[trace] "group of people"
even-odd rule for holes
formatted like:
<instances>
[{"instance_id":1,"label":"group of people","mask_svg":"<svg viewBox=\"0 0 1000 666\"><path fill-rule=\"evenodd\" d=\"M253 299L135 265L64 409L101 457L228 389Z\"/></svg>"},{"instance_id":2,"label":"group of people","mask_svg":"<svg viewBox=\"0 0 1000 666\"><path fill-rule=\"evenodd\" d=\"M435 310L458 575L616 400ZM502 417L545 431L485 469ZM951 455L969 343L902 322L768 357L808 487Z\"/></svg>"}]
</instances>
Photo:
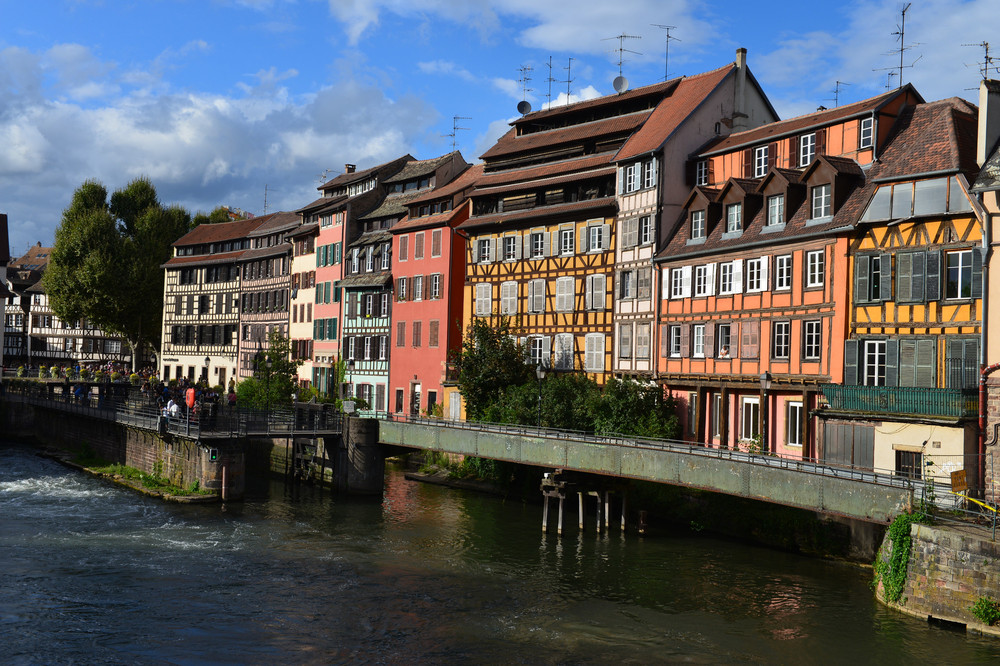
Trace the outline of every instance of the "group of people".
<instances>
[{"instance_id":1,"label":"group of people","mask_svg":"<svg viewBox=\"0 0 1000 666\"><path fill-rule=\"evenodd\" d=\"M142 393L155 401L162 415L171 418L186 418L189 412L193 421L204 417L211 418L218 414L221 406L235 407L237 400L235 389L235 382L231 382L227 393L223 396L214 388L203 383L195 383L183 378L174 386L163 384L154 387L147 381L142 386Z\"/></svg>"}]
</instances>

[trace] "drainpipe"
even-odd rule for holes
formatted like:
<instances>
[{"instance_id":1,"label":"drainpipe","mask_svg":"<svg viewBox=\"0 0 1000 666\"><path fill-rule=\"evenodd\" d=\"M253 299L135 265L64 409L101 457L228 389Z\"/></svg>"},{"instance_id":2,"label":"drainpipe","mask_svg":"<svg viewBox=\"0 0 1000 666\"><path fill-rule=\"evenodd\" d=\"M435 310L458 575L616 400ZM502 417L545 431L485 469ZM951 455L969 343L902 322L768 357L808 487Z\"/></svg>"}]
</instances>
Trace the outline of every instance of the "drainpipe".
<instances>
[{"instance_id":1,"label":"drainpipe","mask_svg":"<svg viewBox=\"0 0 1000 666\"><path fill-rule=\"evenodd\" d=\"M979 451L977 481L981 492L985 498L985 436L987 416L987 392L986 387L987 377L995 371L1000 369L1000 363L995 363L981 370L979 385L979 422L978 445Z\"/></svg>"}]
</instances>

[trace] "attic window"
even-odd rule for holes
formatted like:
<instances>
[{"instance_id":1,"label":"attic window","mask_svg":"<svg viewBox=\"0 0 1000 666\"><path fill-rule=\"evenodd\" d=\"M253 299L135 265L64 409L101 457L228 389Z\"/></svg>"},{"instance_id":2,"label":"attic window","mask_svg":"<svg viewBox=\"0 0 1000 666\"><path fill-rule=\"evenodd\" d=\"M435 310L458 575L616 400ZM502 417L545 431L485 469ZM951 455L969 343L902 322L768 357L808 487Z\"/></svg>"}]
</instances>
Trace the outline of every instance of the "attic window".
<instances>
[{"instance_id":1,"label":"attic window","mask_svg":"<svg viewBox=\"0 0 1000 666\"><path fill-rule=\"evenodd\" d=\"M913 216L924 216L947 213L970 212L972 207L957 177L949 177L880 185L861 217L861 221L872 221L907 218Z\"/></svg>"}]
</instances>

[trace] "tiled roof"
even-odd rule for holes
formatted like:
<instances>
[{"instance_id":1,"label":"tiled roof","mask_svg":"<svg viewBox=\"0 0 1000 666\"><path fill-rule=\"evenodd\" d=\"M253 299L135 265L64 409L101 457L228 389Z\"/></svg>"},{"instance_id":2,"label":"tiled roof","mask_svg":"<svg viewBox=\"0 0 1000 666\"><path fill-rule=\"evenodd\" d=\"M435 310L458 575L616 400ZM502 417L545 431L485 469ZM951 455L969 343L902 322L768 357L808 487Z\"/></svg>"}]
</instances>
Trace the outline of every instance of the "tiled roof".
<instances>
[{"instance_id":1,"label":"tiled roof","mask_svg":"<svg viewBox=\"0 0 1000 666\"><path fill-rule=\"evenodd\" d=\"M619 135L623 138L633 131L649 118L652 110L645 110L624 115L601 119L552 129L529 133L518 136L515 130L511 130L480 157L488 161L512 155L536 151L542 148L554 148L560 145L575 145L584 140L595 140Z\"/></svg>"},{"instance_id":2,"label":"tiled roof","mask_svg":"<svg viewBox=\"0 0 1000 666\"><path fill-rule=\"evenodd\" d=\"M475 191L476 196L502 194L532 188L538 188L582 180L594 177L614 176L616 172L616 167L611 165L583 171L576 171L572 173L529 181L498 185L493 187L478 187Z\"/></svg>"},{"instance_id":3,"label":"tiled roof","mask_svg":"<svg viewBox=\"0 0 1000 666\"><path fill-rule=\"evenodd\" d=\"M276 257L289 254L291 253L292 247L290 243L279 243L274 245L257 248L253 248L245 250L240 258L240 261L247 261L272 257Z\"/></svg>"},{"instance_id":4,"label":"tiled roof","mask_svg":"<svg viewBox=\"0 0 1000 666\"><path fill-rule=\"evenodd\" d=\"M337 197L322 197L293 212L301 214L303 213L314 214L324 212L328 209L332 208L349 198L345 195Z\"/></svg>"},{"instance_id":5,"label":"tiled roof","mask_svg":"<svg viewBox=\"0 0 1000 666\"><path fill-rule=\"evenodd\" d=\"M377 230L373 231L365 232L354 241L350 243L347 247L359 247L375 243L390 241L392 236L389 230Z\"/></svg>"},{"instance_id":6,"label":"tiled roof","mask_svg":"<svg viewBox=\"0 0 1000 666\"><path fill-rule=\"evenodd\" d=\"M900 117L893 136L869 175L871 180L884 180L942 171L962 171L973 181L979 171L976 156L977 108L965 100L954 97L908 108Z\"/></svg>"},{"instance_id":7,"label":"tiled roof","mask_svg":"<svg viewBox=\"0 0 1000 666\"><path fill-rule=\"evenodd\" d=\"M175 247L202 244L246 238L260 223L260 218L252 218L244 220L212 224L201 224L183 236L172 244Z\"/></svg>"},{"instance_id":8,"label":"tiled roof","mask_svg":"<svg viewBox=\"0 0 1000 666\"><path fill-rule=\"evenodd\" d=\"M405 193L393 193L388 195L377 208L359 218L361 220L367 220L378 219L393 216L400 217L406 214L408 211L407 205L419 195L425 193L416 191Z\"/></svg>"},{"instance_id":9,"label":"tiled roof","mask_svg":"<svg viewBox=\"0 0 1000 666\"><path fill-rule=\"evenodd\" d=\"M620 94L607 95L562 106L557 106L527 114L515 121L513 125L536 123L549 118L565 114L569 112L573 113L590 111L606 105L618 104L647 96L662 96L678 84L681 79L677 78L668 81L635 88Z\"/></svg>"},{"instance_id":10,"label":"tiled roof","mask_svg":"<svg viewBox=\"0 0 1000 666\"><path fill-rule=\"evenodd\" d=\"M817 128L857 116L869 115L905 92L912 92L918 99L922 99L910 83L901 88L861 101L784 120L766 124L754 129L735 133L721 139L701 154L707 156L729 151L741 146L761 143L796 134L811 128Z\"/></svg>"},{"instance_id":11,"label":"tiled roof","mask_svg":"<svg viewBox=\"0 0 1000 666\"><path fill-rule=\"evenodd\" d=\"M293 212L276 212L257 218L258 220L262 220L258 227L249 233L247 237L265 236L274 233L293 229L301 223L301 217Z\"/></svg>"},{"instance_id":12,"label":"tiled roof","mask_svg":"<svg viewBox=\"0 0 1000 666\"><path fill-rule=\"evenodd\" d=\"M609 164L612 155L609 151L594 155L590 155L552 162L540 165L485 173L476 181L476 188L482 188L519 182L527 183L528 181L581 171Z\"/></svg>"},{"instance_id":13,"label":"tiled roof","mask_svg":"<svg viewBox=\"0 0 1000 666\"><path fill-rule=\"evenodd\" d=\"M502 213L489 214L473 217L458 226L462 229L474 229L479 230L484 227L494 226L514 222L526 223L567 214L578 214L585 211L595 211L604 210L614 212L617 208L617 202L615 196L600 198L533 208Z\"/></svg>"},{"instance_id":14,"label":"tiled roof","mask_svg":"<svg viewBox=\"0 0 1000 666\"><path fill-rule=\"evenodd\" d=\"M303 224L288 234L288 238L296 238L306 236L317 233L319 229L319 225L316 221L311 223Z\"/></svg>"},{"instance_id":15,"label":"tiled roof","mask_svg":"<svg viewBox=\"0 0 1000 666\"><path fill-rule=\"evenodd\" d=\"M9 268L29 267L33 270L43 271L49 261L53 247L43 247L39 244L30 247L28 251L22 256L15 259L9 263Z\"/></svg>"},{"instance_id":16,"label":"tiled roof","mask_svg":"<svg viewBox=\"0 0 1000 666\"><path fill-rule=\"evenodd\" d=\"M381 287L391 282L392 276L390 272L386 271L380 271L382 272L364 273L354 275L341 279L337 284L338 287L352 288Z\"/></svg>"},{"instance_id":17,"label":"tiled roof","mask_svg":"<svg viewBox=\"0 0 1000 666\"><path fill-rule=\"evenodd\" d=\"M460 151L454 151L445 155L436 158L425 160L415 160L408 162L399 172L388 178L382 180L382 183L387 185L399 182L404 182L434 173L438 168L456 155Z\"/></svg>"},{"instance_id":18,"label":"tiled roof","mask_svg":"<svg viewBox=\"0 0 1000 666\"><path fill-rule=\"evenodd\" d=\"M469 167L447 184L437 187L432 190L426 192L422 192L410 202L410 205L421 203L425 201L436 201L453 195L475 185L483 173L483 164L478 164Z\"/></svg>"},{"instance_id":19,"label":"tiled roof","mask_svg":"<svg viewBox=\"0 0 1000 666\"><path fill-rule=\"evenodd\" d=\"M731 64L713 71L682 79L670 95L658 104L648 119L639 130L635 132L621 148L615 158L616 161L631 159L654 151L661 147L690 115L731 73L735 72L735 65Z\"/></svg>"},{"instance_id":20,"label":"tiled roof","mask_svg":"<svg viewBox=\"0 0 1000 666\"><path fill-rule=\"evenodd\" d=\"M165 263L161 265L161 268L175 268L181 266L211 265L218 264L229 263L242 258L246 250L207 255L202 255L173 257Z\"/></svg>"},{"instance_id":21,"label":"tiled roof","mask_svg":"<svg viewBox=\"0 0 1000 666\"><path fill-rule=\"evenodd\" d=\"M328 181L319 186L317 189L324 190L342 187L352 183L361 181L366 179L379 170L386 167L391 167L401 162L414 161L415 159L412 155L407 154L395 160L361 170L357 170L351 173L343 173Z\"/></svg>"}]
</instances>

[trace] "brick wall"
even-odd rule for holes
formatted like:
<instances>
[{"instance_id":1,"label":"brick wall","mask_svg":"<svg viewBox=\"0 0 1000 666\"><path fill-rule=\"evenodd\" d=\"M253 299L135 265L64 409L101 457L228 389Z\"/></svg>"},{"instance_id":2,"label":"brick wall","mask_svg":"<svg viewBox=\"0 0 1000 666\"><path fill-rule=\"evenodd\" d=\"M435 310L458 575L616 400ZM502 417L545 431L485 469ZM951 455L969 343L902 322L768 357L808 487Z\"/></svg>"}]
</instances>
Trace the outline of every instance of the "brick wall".
<instances>
[{"instance_id":1,"label":"brick wall","mask_svg":"<svg viewBox=\"0 0 1000 666\"><path fill-rule=\"evenodd\" d=\"M1000 498L1000 490L994 480L994 474L1000 478L1000 442L994 440L994 433L997 432L996 426L1000 423L1000 373L995 373L987 378L987 419L985 436L986 450L985 468L984 472L985 480L986 498L990 501L996 503Z\"/></svg>"}]
</instances>

